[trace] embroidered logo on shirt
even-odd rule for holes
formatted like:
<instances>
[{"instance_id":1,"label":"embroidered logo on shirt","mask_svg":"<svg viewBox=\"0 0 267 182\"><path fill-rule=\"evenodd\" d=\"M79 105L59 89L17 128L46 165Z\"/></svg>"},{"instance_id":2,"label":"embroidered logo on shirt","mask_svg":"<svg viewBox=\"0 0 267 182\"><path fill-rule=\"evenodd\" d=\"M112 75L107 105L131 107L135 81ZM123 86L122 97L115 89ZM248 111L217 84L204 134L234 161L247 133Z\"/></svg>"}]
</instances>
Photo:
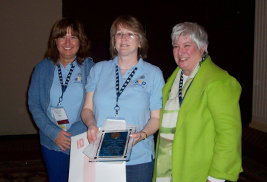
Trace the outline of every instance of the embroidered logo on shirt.
<instances>
[{"instance_id":1,"label":"embroidered logo on shirt","mask_svg":"<svg viewBox=\"0 0 267 182\"><path fill-rule=\"evenodd\" d=\"M79 73L77 76L76 78L75 76L74 83L81 83L82 81L82 75Z\"/></svg>"},{"instance_id":2,"label":"embroidered logo on shirt","mask_svg":"<svg viewBox=\"0 0 267 182\"><path fill-rule=\"evenodd\" d=\"M141 88L145 88L146 84L146 79L144 75L142 76L138 79L135 81L133 85L137 85L143 87Z\"/></svg>"}]
</instances>

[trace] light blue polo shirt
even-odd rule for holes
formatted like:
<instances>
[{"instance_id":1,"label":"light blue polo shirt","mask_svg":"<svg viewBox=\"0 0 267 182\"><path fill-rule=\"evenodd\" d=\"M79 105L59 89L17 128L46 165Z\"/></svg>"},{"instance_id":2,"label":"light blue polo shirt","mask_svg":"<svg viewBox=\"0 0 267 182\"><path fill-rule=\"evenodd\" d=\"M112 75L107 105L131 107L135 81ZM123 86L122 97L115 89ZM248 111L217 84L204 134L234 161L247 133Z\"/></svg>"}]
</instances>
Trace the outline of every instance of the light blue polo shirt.
<instances>
[{"instance_id":1,"label":"light blue polo shirt","mask_svg":"<svg viewBox=\"0 0 267 182\"><path fill-rule=\"evenodd\" d=\"M150 111L156 110L162 108L162 89L164 85L164 79L161 70L157 67L141 59L139 59L138 63L130 69L122 76L120 68L119 69L119 82L120 88L136 66L137 68L135 74L125 89L120 96L118 102L120 109L117 116L125 119L127 123L135 125L142 125L141 129L144 127L150 118ZM98 127L101 127L104 121L108 118L114 118L115 114L114 108L116 104L116 76L115 71L118 64L118 58L116 57L112 60L99 62L92 68L88 77L86 88L86 92L90 92L94 91L93 102L93 110ZM154 143L153 134L146 139L140 142L133 147L130 160L126 165L132 165L151 162L151 154L154 158Z\"/></svg>"},{"instance_id":2,"label":"light blue polo shirt","mask_svg":"<svg viewBox=\"0 0 267 182\"><path fill-rule=\"evenodd\" d=\"M77 117L79 113L79 110L83 101L84 92L82 91L84 90L82 82L82 78L81 69L75 60L73 63L75 66L71 76L66 90L63 95L63 100L60 106L64 107L65 110L69 121L70 123L66 125L67 129L68 130L73 123L76 122ZM61 96L62 92L58 74L58 68L56 65L55 69L53 82L50 91L50 106L48 107L48 111L51 116L51 112L50 107L56 107L59 101L59 97ZM71 67L71 63L69 63L64 69L64 67L60 62L60 64L62 75L64 85L68 74Z\"/></svg>"}]
</instances>

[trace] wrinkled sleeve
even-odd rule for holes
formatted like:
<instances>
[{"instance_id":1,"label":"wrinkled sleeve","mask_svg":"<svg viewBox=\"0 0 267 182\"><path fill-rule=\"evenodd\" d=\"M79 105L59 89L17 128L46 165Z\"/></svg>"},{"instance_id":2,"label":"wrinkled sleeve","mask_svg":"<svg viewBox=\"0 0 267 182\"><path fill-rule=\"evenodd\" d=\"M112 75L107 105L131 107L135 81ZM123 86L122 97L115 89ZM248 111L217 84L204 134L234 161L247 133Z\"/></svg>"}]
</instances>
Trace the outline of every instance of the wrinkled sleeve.
<instances>
[{"instance_id":1,"label":"wrinkled sleeve","mask_svg":"<svg viewBox=\"0 0 267 182\"><path fill-rule=\"evenodd\" d=\"M92 67L90 72L87 78L87 82L85 88L86 92L91 92L95 91L96 86L99 79L100 74L102 70L102 64L100 63L95 64L93 67Z\"/></svg>"},{"instance_id":2,"label":"wrinkled sleeve","mask_svg":"<svg viewBox=\"0 0 267 182\"><path fill-rule=\"evenodd\" d=\"M241 162L241 120L239 104L239 100L241 92L241 87L234 77L230 76L226 79L219 80L212 84L209 89L208 102L208 107L212 115L214 123L216 135L215 138L215 143L212 161L208 175L218 179L225 179L233 181L236 181L240 172L242 171Z\"/></svg>"},{"instance_id":3,"label":"wrinkled sleeve","mask_svg":"<svg viewBox=\"0 0 267 182\"><path fill-rule=\"evenodd\" d=\"M40 93L40 79L41 79L43 75L42 76L41 71L42 67L37 65L33 72L31 79L31 81L28 92L28 101L29 109L37 126L42 133L47 136L54 142L56 138L61 129L55 124L51 121L47 115L47 110L42 107L41 102L41 97L45 97ZM45 90L44 86L43 87ZM47 105L46 108L48 107Z\"/></svg>"}]
</instances>

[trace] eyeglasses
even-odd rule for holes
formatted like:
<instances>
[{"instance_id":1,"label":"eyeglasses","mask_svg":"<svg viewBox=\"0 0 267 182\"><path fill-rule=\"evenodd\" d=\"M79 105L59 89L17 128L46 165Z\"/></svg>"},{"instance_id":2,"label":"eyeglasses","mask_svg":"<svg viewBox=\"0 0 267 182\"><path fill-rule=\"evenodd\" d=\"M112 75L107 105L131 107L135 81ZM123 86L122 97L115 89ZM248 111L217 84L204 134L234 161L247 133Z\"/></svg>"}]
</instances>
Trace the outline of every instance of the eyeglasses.
<instances>
[{"instance_id":1,"label":"eyeglasses","mask_svg":"<svg viewBox=\"0 0 267 182\"><path fill-rule=\"evenodd\" d=\"M121 32L117 33L114 35L112 35L116 37L115 38L119 39L123 38L124 35L126 39L131 39L129 38L133 39L135 37L133 36L138 36L138 34L130 33L131 32L125 33L119 33Z\"/></svg>"}]
</instances>

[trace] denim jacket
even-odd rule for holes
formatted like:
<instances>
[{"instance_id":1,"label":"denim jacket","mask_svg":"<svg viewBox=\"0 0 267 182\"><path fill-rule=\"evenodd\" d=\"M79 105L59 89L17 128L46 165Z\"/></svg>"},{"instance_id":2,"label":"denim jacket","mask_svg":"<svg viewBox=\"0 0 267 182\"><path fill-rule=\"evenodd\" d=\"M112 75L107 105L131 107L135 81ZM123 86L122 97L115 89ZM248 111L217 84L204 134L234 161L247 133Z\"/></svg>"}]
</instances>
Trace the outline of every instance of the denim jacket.
<instances>
[{"instance_id":1,"label":"denim jacket","mask_svg":"<svg viewBox=\"0 0 267 182\"><path fill-rule=\"evenodd\" d=\"M62 151L54 141L61 130L61 128L54 123L54 119L52 117L48 112L48 109L50 101L50 91L53 81L54 76L54 72L56 65L48 58L46 58L37 65L34 70L32 74L31 81L28 92L28 101L29 109L37 126L39 129L40 141L41 145L53 150L58 151L65 152L63 153L69 154L71 150ZM71 136L77 135L87 131L87 127L84 124L79 114L76 121L67 132L72 134ZM85 87L87 81L87 77L91 68L94 64L92 58L86 58L81 66L82 74L82 83ZM81 104L79 112L81 112L84 102L84 98ZM85 89L84 94L85 96Z\"/></svg>"}]
</instances>

